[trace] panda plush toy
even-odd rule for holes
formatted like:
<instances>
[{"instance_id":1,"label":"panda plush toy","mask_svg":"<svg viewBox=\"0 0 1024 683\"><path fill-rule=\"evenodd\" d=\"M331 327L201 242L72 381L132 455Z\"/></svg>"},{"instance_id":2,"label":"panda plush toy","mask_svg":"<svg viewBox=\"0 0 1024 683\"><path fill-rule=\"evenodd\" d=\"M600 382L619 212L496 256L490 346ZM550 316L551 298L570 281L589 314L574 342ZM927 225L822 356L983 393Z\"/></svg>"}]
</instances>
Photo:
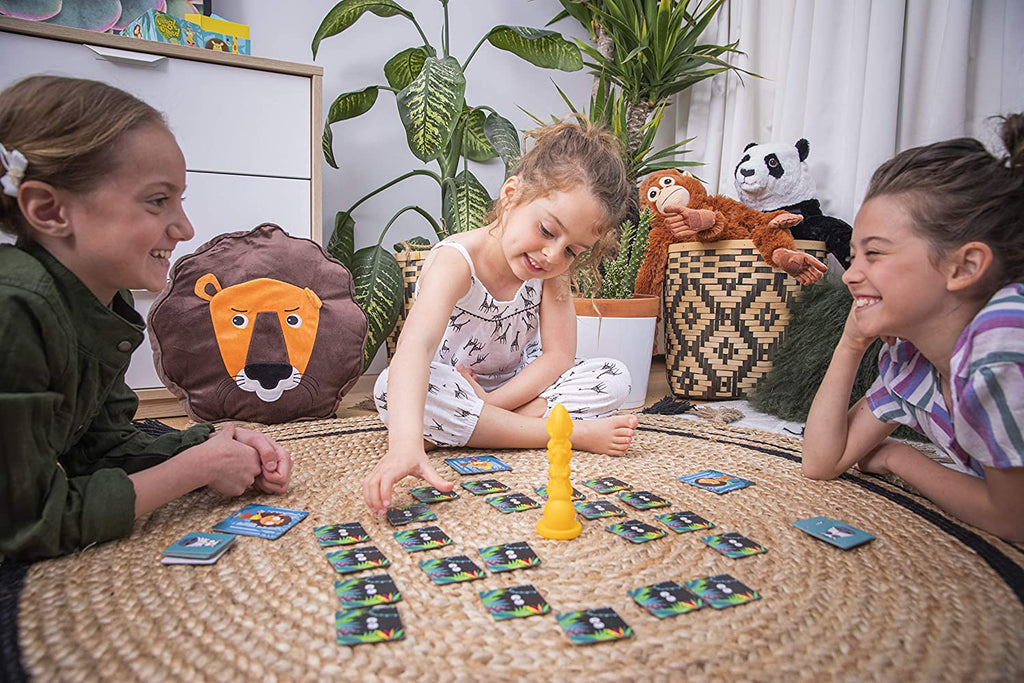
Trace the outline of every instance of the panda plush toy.
<instances>
[{"instance_id":1,"label":"panda plush toy","mask_svg":"<svg viewBox=\"0 0 1024 683\"><path fill-rule=\"evenodd\" d=\"M803 221L790 229L795 239L822 240L844 269L849 266L852 229L850 225L838 218L823 215L817 195L817 191L806 160L809 153L809 141L801 139L794 145L782 143L748 144L734 171L734 181L738 198L743 204L764 212L782 210L803 216Z\"/></svg>"}]
</instances>

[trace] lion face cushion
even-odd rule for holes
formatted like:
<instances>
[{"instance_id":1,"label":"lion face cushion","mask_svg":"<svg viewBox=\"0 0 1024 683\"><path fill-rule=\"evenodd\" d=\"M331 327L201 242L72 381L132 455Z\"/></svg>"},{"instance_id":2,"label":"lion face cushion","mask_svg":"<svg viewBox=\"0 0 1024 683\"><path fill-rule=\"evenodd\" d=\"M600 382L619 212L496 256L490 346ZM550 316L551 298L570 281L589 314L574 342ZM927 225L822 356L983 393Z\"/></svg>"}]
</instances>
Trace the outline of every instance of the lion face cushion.
<instances>
[{"instance_id":1,"label":"lion face cushion","mask_svg":"<svg viewBox=\"0 0 1024 683\"><path fill-rule=\"evenodd\" d=\"M368 321L354 300L353 278L346 268L311 240L291 237L276 225L263 224L250 231L220 235L175 263L167 286L151 307L148 322L157 373L191 418L201 421L232 419L268 424L333 416L341 399L360 375Z\"/></svg>"}]
</instances>

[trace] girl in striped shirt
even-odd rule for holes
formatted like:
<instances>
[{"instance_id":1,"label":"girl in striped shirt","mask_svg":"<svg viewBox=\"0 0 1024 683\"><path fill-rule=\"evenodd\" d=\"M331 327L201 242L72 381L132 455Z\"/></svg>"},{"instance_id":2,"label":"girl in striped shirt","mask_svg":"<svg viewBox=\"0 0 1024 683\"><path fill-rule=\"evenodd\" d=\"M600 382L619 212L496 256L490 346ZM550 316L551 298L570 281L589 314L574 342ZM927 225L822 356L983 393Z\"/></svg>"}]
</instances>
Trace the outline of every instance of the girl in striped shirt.
<instances>
[{"instance_id":1,"label":"girl in striped shirt","mask_svg":"<svg viewBox=\"0 0 1024 683\"><path fill-rule=\"evenodd\" d=\"M976 139L960 138L904 151L880 167L873 176L855 223L851 247L855 259L842 278L855 298L845 328L808 415L803 447L803 474L814 479L834 478L856 463L865 472L897 474L950 514L1008 540L1024 541L1024 113L1004 118L1001 133L1008 155L996 159ZM854 379L864 352L878 336L886 341L879 358L880 375L864 397L848 408ZM954 461L950 467L937 463L910 446L887 438L900 423L919 431Z\"/></svg>"}]
</instances>

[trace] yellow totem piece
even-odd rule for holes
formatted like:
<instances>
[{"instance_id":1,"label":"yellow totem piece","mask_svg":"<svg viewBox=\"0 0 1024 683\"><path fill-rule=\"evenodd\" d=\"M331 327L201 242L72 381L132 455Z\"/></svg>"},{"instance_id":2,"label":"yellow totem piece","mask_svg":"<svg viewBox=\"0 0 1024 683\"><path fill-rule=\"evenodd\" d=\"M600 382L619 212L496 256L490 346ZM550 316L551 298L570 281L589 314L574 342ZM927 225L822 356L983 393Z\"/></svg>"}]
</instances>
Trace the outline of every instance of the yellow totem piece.
<instances>
[{"instance_id":1,"label":"yellow totem piece","mask_svg":"<svg viewBox=\"0 0 1024 683\"><path fill-rule=\"evenodd\" d=\"M548 499L543 511L543 515L537 524L537 533L543 537L556 540L567 540L575 538L580 535L582 526L576 518L576 513L571 500L572 489L569 477L571 471L569 464L572 455L570 438L573 428L572 421L565 407L559 404L554 407L546 423L546 431L550 437L547 447L549 466L549 483L547 487Z\"/></svg>"}]
</instances>

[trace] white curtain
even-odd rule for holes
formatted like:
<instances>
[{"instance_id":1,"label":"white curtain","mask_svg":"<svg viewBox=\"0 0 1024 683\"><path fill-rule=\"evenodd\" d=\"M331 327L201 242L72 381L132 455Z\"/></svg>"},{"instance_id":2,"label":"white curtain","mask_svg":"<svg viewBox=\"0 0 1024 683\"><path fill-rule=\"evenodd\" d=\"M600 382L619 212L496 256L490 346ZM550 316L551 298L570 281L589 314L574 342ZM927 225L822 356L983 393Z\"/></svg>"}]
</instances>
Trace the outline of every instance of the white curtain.
<instances>
[{"instance_id":1,"label":"white curtain","mask_svg":"<svg viewBox=\"0 0 1024 683\"><path fill-rule=\"evenodd\" d=\"M732 174L748 142L794 142L802 137L810 140L809 162L824 212L852 223L873 170L894 153L913 146L964 135L977 137L994 150L1001 150L991 116L1024 110L1024 2L1017 0L727 0L706 37L719 45L737 40L745 55L736 57L734 63L763 77L720 75L679 96L658 133L662 143L696 136L685 159L706 163L693 171L707 184L709 191L735 196Z\"/></svg>"}]
</instances>

